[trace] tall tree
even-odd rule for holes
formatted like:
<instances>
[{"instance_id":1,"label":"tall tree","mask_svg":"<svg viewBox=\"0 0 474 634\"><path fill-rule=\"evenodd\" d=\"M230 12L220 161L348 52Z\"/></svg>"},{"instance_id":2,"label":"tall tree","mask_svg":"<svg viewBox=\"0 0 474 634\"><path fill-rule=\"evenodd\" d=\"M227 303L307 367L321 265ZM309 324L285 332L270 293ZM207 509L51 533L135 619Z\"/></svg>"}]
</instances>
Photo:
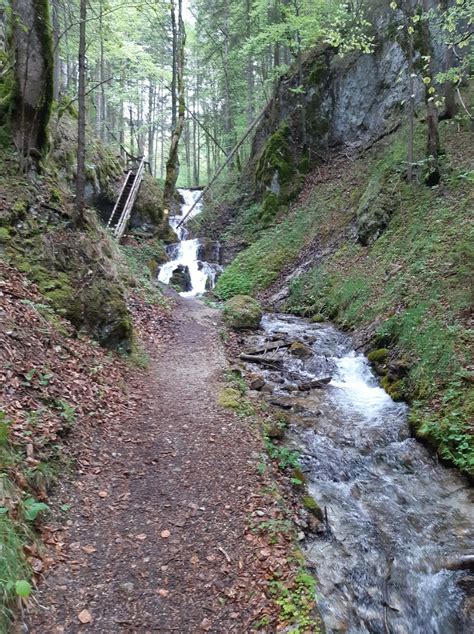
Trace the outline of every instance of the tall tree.
<instances>
[{"instance_id":1,"label":"tall tree","mask_svg":"<svg viewBox=\"0 0 474 634\"><path fill-rule=\"evenodd\" d=\"M172 131L171 141L168 159L166 167L166 174L163 197L164 207L170 209L173 198L179 173L179 145L184 127L186 111L184 69L185 71L185 51L186 35L183 18L182 9L182 0L178 0L178 15L177 38L176 65L177 95L178 109L176 125ZM175 12L175 1L173 0L171 12Z\"/></svg>"},{"instance_id":2,"label":"tall tree","mask_svg":"<svg viewBox=\"0 0 474 634\"><path fill-rule=\"evenodd\" d=\"M12 28L12 39L15 63L14 70L15 81L14 102L11 120L15 145L23 155L38 161L48 148L48 126L53 98L53 53L52 28L50 16L50 6L48 0L12 0L13 23Z\"/></svg>"},{"instance_id":3,"label":"tall tree","mask_svg":"<svg viewBox=\"0 0 474 634\"><path fill-rule=\"evenodd\" d=\"M86 144L85 133L86 135L86 105L85 101L86 85L86 30L87 8L87 0L80 0L80 29L79 44L78 67L79 71L78 80L78 131L77 154L76 198L76 221L81 222L83 215L85 200L85 166Z\"/></svg>"}]
</instances>

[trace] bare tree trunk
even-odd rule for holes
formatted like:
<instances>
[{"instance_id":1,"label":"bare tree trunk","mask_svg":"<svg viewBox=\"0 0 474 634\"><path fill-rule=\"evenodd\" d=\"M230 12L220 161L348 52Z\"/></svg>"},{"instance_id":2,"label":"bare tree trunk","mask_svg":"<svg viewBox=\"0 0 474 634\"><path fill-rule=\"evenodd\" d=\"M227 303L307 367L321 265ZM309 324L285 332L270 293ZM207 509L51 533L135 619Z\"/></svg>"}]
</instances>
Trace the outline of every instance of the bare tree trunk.
<instances>
[{"instance_id":1,"label":"bare tree trunk","mask_svg":"<svg viewBox=\"0 0 474 634\"><path fill-rule=\"evenodd\" d=\"M434 94L430 94L430 89L434 84L434 77L432 61L433 53L429 22L427 16L430 8L429 4L429 0L423 0L424 19L422 19L421 29L422 33L424 54L428 59L426 67L426 79L430 81L425 82L425 97L427 112L427 155L429 171L427 182L430 186L438 185L440 179L439 160L440 143L439 138L439 116L437 107L435 103Z\"/></svg>"},{"instance_id":2,"label":"bare tree trunk","mask_svg":"<svg viewBox=\"0 0 474 634\"><path fill-rule=\"evenodd\" d=\"M171 91L172 105L171 110L172 114L171 127L173 133L177 123L177 117L178 101L177 94L178 72L178 27L176 19L176 15L175 0L172 0L170 4L170 11L172 31L172 72Z\"/></svg>"},{"instance_id":3,"label":"bare tree trunk","mask_svg":"<svg viewBox=\"0 0 474 634\"><path fill-rule=\"evenodd\" d=\"M76 197L76 223L82 222L85 202L85 156L86 150L85 131L86 123L85 94L86 90L85 86L86 80L85 66L86 48L86 36L87 0L80 0L80 22L79 53L78 57L79 75L78 80L79 84L78 91L78 132L77 155Z\"/></svg>"},{"instance_id":4,"label":"bare tree trunk","mask_svg":"<svg viewBox=\"0 0 474 634\"><path fill-rule=\"evenodd\" d=\"M255 114L255 99L254 92L255 88L254 81L254 65L253 56L250 52L247 61L246 77L247 83L247 107L246 111L247 119L247 125L250 125L254 118ZM252 0L246 0L246 31L247 39L250 39L251 33L251 22Z\"/></svg>"},{"instance_id":5,"label":"bare tree trunk","mask_svg":"<svg viewBox=\"0 0 474 634\"><path fill-rule=\"evenodd\" d=\"M154 150L155 124L154 121L155 107L156 91L155 86L151 80L149 84L148 101L148 161L151 169L153 170Z\"/></svg>"},{"instance_id":6,"label":"bare tree trunk","mask_svg":"<svg viewBox=\"0 0 474 634\"><path fill-rule=\"evenodd\" d=\"M178 0L178 32L176 57L177 67L176 71L178 106L178 115L176 125L172 133L169 155L166 167L166 176L163 195L164 207L169 209L171 205L175 191L176 184L179 172L179 144L184 127L186 106L185 99L184 67L185 63L185 45L186 37L184 24L182 14L182 0ZM174 0L172 6L172 12L175 12Z\"/></svg>"},{"instance_id":7,"label":"bare tree trunk","mask_svg":"<svg viewBox=\"0 0 474 634\"><path fill-rule=\"evenodd\" d=\"M407 161L408 165L407 170L407 181L410 182L413 180L414 148L414 112L415 108L414 81L413 76L414 72L413 63L414 48L413 43L413 34L409 32L409 86L408 109L408 136Z\"/></svg>"}]
</instances>

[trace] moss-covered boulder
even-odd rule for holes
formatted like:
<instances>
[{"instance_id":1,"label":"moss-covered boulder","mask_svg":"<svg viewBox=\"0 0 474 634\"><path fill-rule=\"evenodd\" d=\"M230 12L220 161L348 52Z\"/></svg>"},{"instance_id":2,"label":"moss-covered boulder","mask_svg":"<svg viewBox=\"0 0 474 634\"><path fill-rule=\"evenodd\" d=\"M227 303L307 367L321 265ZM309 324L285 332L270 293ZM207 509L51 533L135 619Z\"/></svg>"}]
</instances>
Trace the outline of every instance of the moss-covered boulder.
<instances>
[{"instance_id":1,"label":"moss-covered boulder","mask_svg":"<svg viewBox=\"0 0 474 634\"><path fill-rule=\"evenodd\" d=\"M372 363L385 363L388 358L389 354L389 350L385 348L380 348L370 352L368 355L368 360Z\"/></svg>"},{"instance_id":2,"label":"moss-covered boulder","mask_svg":"<svg viewBox=\"0 0 474 634\"><path fill-rule=\"evenodd\" d=\"M289 350L290 354L295 357L301 359L306 359L314 355L310 347L302 342L296 341L291 344Z\"/></svg>"},{"instance_id":3,"label":"moss-covered boulder","mask_svg":"<svg viewBox=\"0 0 474 634\"><path fill-rule=\"evenodd\" d=\"M223 315L225 324L231 328L236 329L258 329L263 315L262 309L259 303L252 297L245 295L237 295L227 301L224 306Z\"/></svg>"},{"instance_id":4,"label":"moss-covered boulder","mask_svg":"<svg viewBox=\"0 0 474 634\"><path fill-rule=\"evenodd\" d=\"M115 245L100 227L92 214L86 214L84 230L79 231L58 218L48 221L43 218L31 218L17 229L6 250L6 258L35 283L47 302L60 314L66 318L80 331L86 332L106 347L127 351L131 350L133 335L131 317L127 307L126 292L116 260Z\"/></svg>"},{"instance_id":5,"label":"moss-covered boulder","mask_svg":"<svg viewBox=\"0 0 474 634\"><path fill-rule=\"evenodd\" d=\"M362 245L366 245L375 240L380 236L388 225L391 217L395 210L397 203L397 199L394 195L394 187L390 181L390 173L382 171L375 174L370 180L365 191L360 199L356 213L356 226L358 238Z\"/></svg>"}]
</instances>

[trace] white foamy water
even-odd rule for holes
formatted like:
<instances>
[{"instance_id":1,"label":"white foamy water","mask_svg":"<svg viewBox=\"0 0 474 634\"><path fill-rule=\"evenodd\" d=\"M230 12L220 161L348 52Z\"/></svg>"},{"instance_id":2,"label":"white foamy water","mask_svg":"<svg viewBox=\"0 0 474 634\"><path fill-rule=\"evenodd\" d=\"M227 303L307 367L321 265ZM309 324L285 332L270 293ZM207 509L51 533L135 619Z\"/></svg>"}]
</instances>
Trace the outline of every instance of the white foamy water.
<instances>
[{"instance_id":1,"label":"white foamy water","mask_svg":"<svg viewBox=\"0 0 474 634\"><path fill-rule=\"evenodd\" d=\"M180 223L194 205L193 211L185 220L189 220L199 214L202 210L202 202L196 202L201 194L199 190L180 189L179 192L184 200L180 210L181 214L170 218L170 224L176 232L180 241L177 245L173 245L170 251L172 255L172 260L161 267L158 278L161 283L169 284L174 272L180 265L188 268L191 284L191 290L179 293L184 297L190 297L200 295L214 287L219 266L198 260L199 249L201 244L199 239L187 239L189 233L184 224L178 227Z\"/></svg>"},{"instance_id":2,"label":"white foamy water","mask_svg":"<svg viewBox=\"0 0 474 634\"><path fill-rule=\"evenodd\" d=\"M394 403L388 394L379 385L373 376L365 357L350 351L348 355L336 360L336 373L331 382L332 386L339 388L340 392L335 394L335 400L342 401L344 405L354 409L369 421L379 418L384 411L394 407Z\"/></svg>"}]
</instances>

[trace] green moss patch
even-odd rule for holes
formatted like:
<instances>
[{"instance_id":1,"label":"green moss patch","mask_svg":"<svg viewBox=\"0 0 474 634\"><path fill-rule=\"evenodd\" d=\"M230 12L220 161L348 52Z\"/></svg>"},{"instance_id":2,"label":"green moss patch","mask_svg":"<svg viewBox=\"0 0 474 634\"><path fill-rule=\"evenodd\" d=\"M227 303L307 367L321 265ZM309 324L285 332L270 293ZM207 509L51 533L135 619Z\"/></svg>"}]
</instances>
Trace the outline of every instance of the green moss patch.
<instances>
[{"instance_id":1,"label":"green moss patch","mask_svg":"<svg viewBox=\"0 0 474 634\"><path fill-rule=\"evenodd\" d=\"M224 305L223 314L224 321L228 327L238 330L241 329L258 329L263 315L263 312L258 302L252 297L244 295L238 295L229 299Z\"/></svg>"}]
</instances>

